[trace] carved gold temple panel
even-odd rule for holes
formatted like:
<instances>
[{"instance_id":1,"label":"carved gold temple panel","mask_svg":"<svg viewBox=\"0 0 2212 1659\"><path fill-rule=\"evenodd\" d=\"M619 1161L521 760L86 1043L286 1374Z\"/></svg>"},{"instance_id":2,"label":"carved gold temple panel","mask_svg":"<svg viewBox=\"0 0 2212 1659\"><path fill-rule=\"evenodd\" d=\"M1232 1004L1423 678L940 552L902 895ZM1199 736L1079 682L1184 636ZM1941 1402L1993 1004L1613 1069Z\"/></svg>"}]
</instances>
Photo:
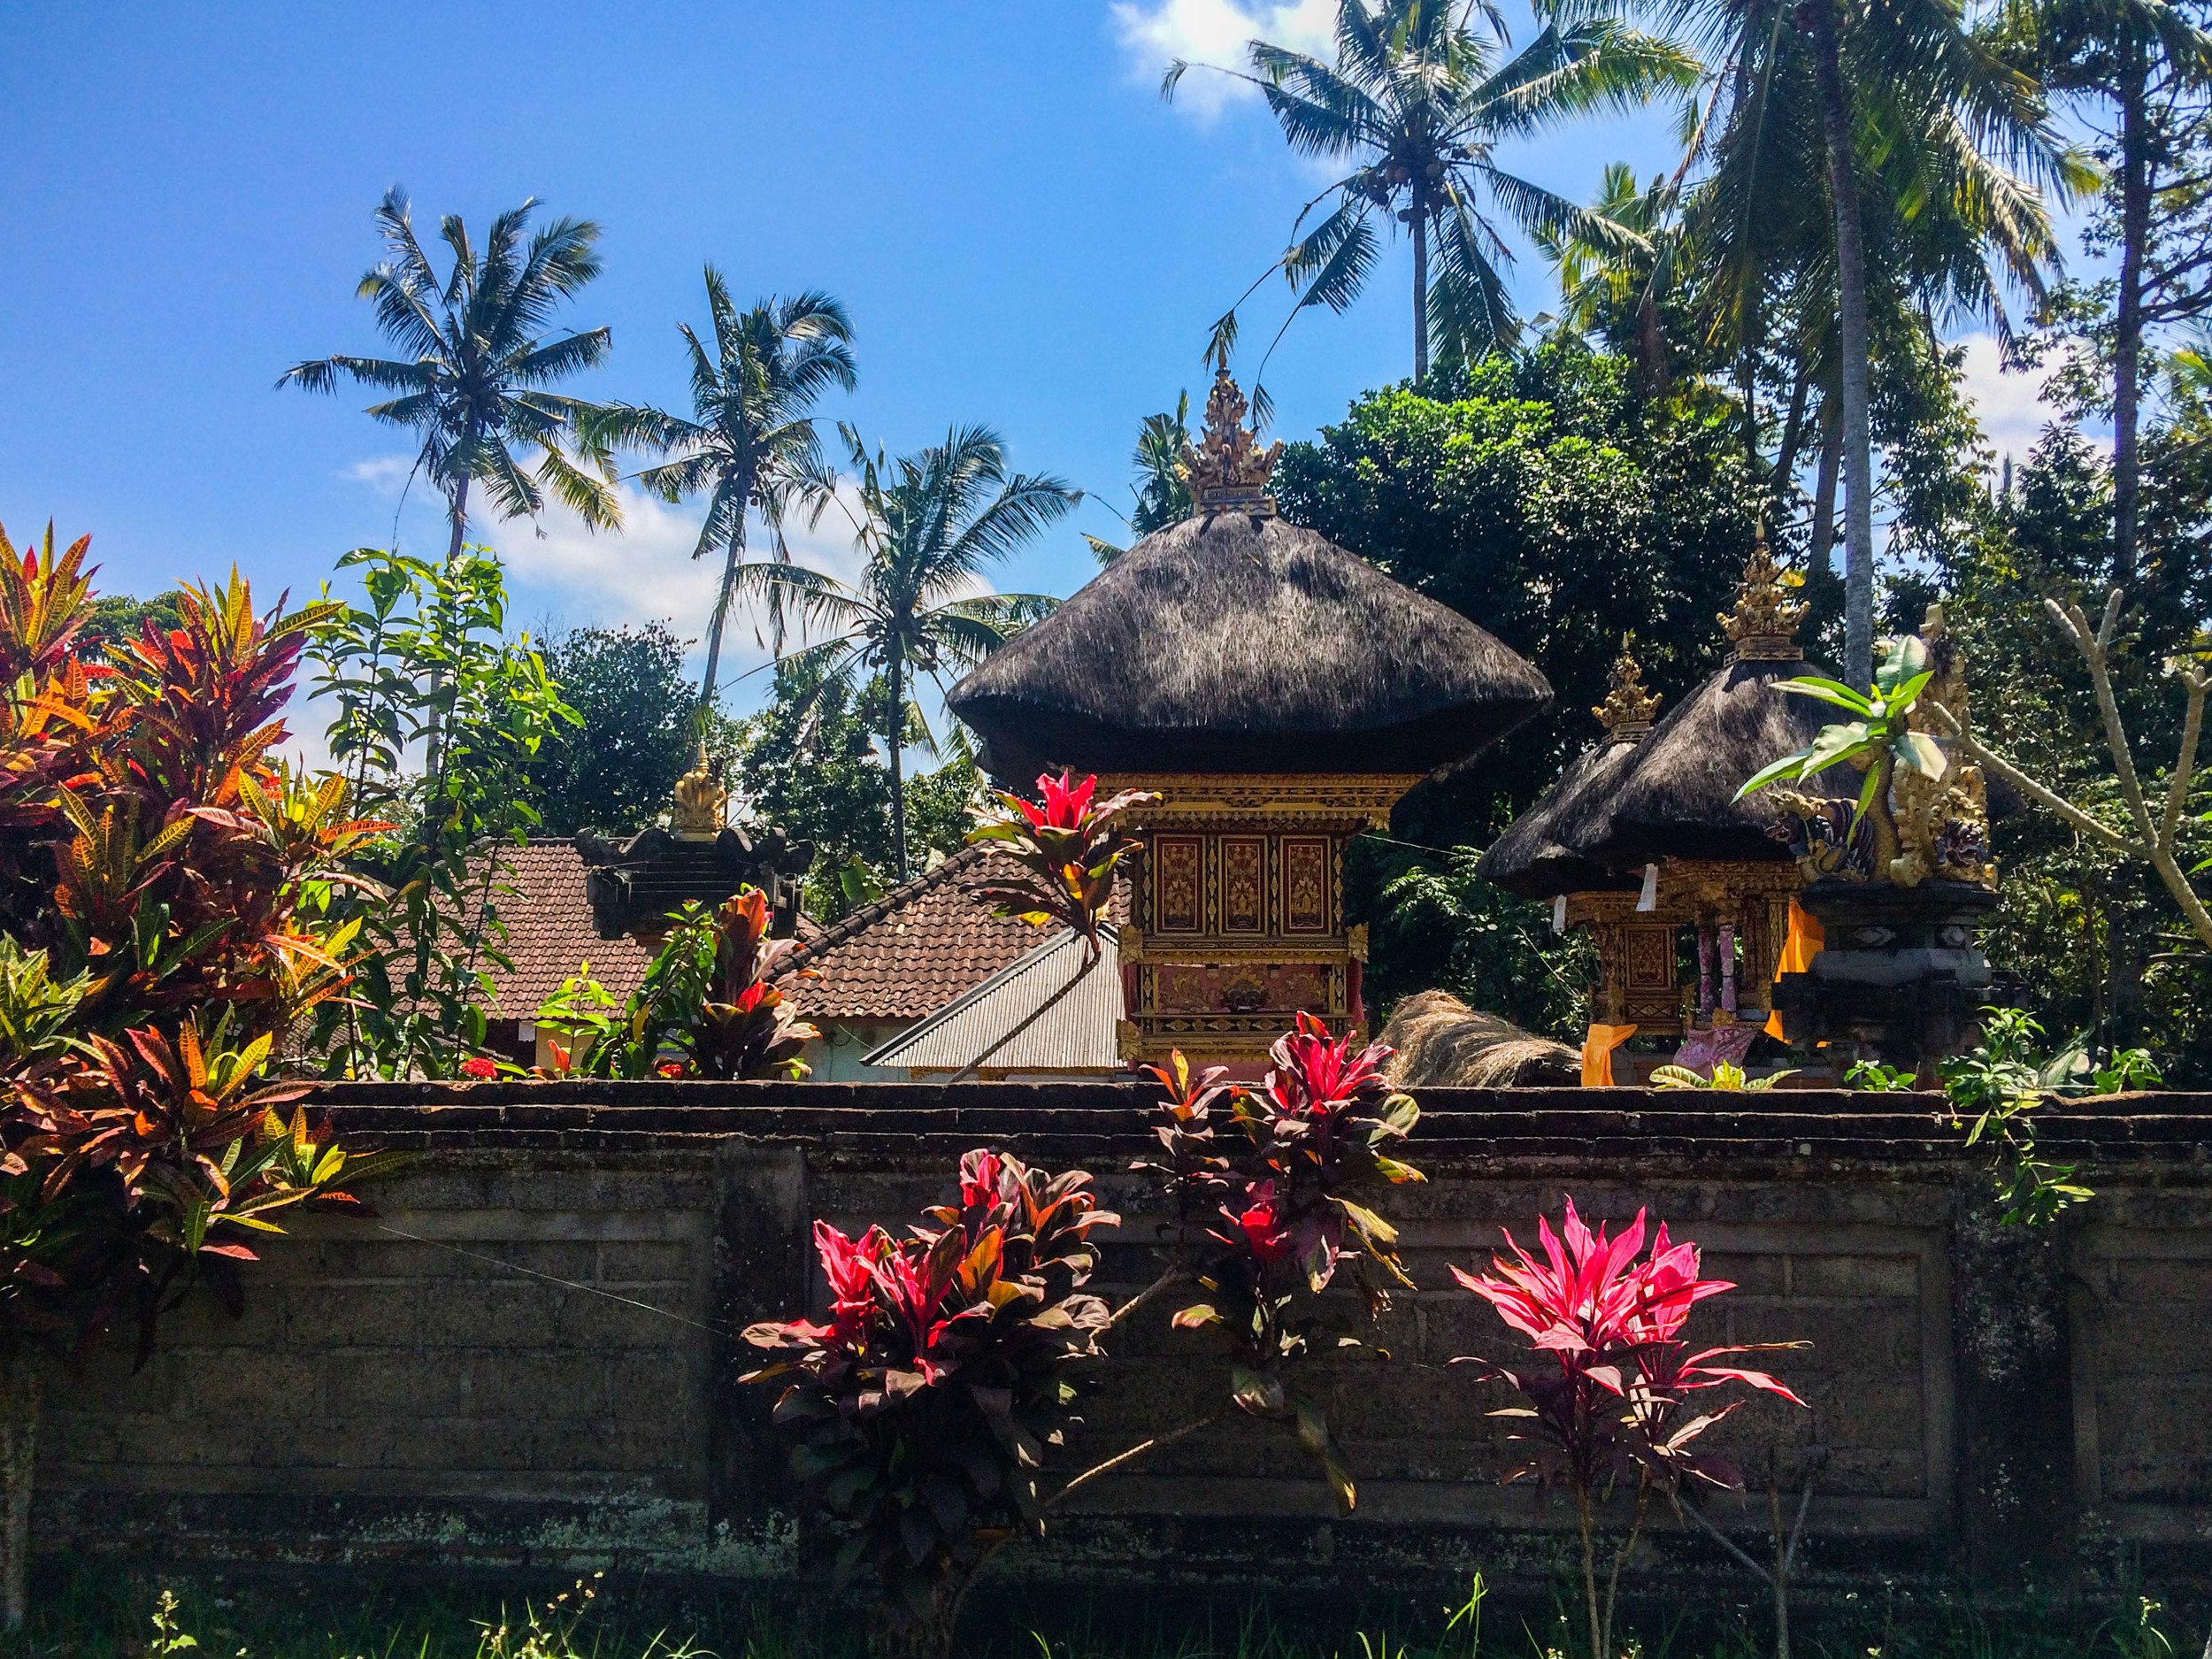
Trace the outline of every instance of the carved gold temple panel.
<instances>
[{"instance_id":1,"label":"carved gold temple panel","mask_svg":"<svg viewBox=\"0 0 2212 1659\"><path fill-rule=\"evenodd\" d=\"M1133 788L1158 792L1163 800L1132 810L1125 820L1144 843L1132 862L1132 918L1121 940L1126 1016L1120 1036L1125 1056L1152 1061L1179 1047L1194 1062L1248 1065L1261 1060L1301 1010L1317 1015L1340 1034L1363 1025L1358 980L1366 949L1364 928L1348 926L1343 912L1343 860L1351 837L1387 820L1390 807L1417 778L1395 775L1202 776L1115 775L1100 779L1101 793Z\"/></svg>"},{"instance_id":2,"label":"carved gold temple panel","mask_svg":"<svg viewBox=\"0 0 2212 1659\"><path fill-rule=\"evenodd\" d=\"M1685 928L1728 942L1732 961L1717 965L1715 981L1732 965L1737 1021L1763 1023L1770 1010L1772 984L1787 936L1790 901L1802 888L1802 877L1793 862L1667 860L1660 864L1652 908L1642 910L1637 892L1584 892L1566 895L1566 925L1589 926L1599 949L1601 973L1591 1018L1602 1024L1636 1024L1643 1036L1679 1036L1700 1017L1700 985L1682 972Z\"/></svg>"}]
</instances>

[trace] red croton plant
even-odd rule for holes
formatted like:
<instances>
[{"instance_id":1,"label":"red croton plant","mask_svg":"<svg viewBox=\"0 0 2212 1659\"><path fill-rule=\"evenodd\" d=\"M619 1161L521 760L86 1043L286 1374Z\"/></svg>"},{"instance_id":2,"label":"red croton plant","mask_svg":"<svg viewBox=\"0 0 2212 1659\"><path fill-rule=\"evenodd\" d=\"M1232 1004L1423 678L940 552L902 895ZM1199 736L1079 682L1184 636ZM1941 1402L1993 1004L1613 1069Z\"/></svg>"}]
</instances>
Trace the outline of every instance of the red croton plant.
<instances>
[{"instance_id":1,"label":"red croton plant","mask_svg":"<svg viewBox=\"0 0 2212 1659\"><path fill-rule=\"evenodd\" d=\"M1091 960L1096 958L1117 865L1141 844L1113 823L1127 809L1160 799L1156 794L1126 790L1102 800L1094 799L1097 778L1087 775L1078 784L1064 772L1056 780L1048 772L1036 780L1041 803L1033 803L1009 793L996 794L997 808L977 808L968 842L990 844L1019 866L1019 873L975 887L975 895L994 905L995 915L1017 917L1041 927L1058 920L1085 939Z\"/></svg>"},{"instance_id":2,"label":"red croton plant","mask_svg":"<svg viewBox=\"0 0 2212 1659\"><path fill-rule=\"evenodd\" d=\"M8 1484L27 1490L42 1346L86 1357L111 1324L130 1322L142 1361L161 1314L202 1280L234 1306L254 1235L278 1232L277 1212L303 1203L351 1204L336 1183L372 1173L379 1160L348 1157L297 1104L307 1086L271 1080L273 1054L293 1022L345 987L349 931L321 923L319 897L345 876L343 856L387 826L349 818L342 781L305 782L268 757L287 734L280 718L306 634L324 608L256 614L243 580L180 592L176 628L145 627L97 661L79 648L92 607L86 540L57 553L50 527L42 544L19 552L0 533L0 1375L4 1375ZM12 1529L0 1563L8 1618L20 1618L22 1535Z\"/></svg>"},{"instance_id":3,"label":"red croton plant","mask_svg":"<svg viewBox=\"0 0 2212 1659\"><path fill-rule=\"evenodd\" d=\"M1610 1659L1612 1618L1621 1567L1633 1548L1651 1493L1675 1495L1688 1480L1736 1489L1742 1480L1729 1460L1695 1446L1701 1434L1744 1402L1693 1412L1689 1398L1731 1384L1746 1385L1803 1406L1798 1395L1766 1372L1707 1362L1755 1351L1750 1345L1720 1346L1689 1353L1682 1330L1695 1304L1735 1287L1728 1281L1700 1279L1698 1247L1672 1240L1661 1222L1646 1254L1646 1213L1616 1236L1586 1226L1569 1197L1561 1234L1539 1217L1540 1261L1505 1234L1511 1258L1498 1256L1484 1276L1452 1269L1462 1286L1491 1303L1507 1325L1531 1339L1532 1363L1516 1369L1471 1360L1523 1394L1525 1403L1494 1413L1533 1422L1535 1456L1507 1478L1564 1481L1577 1498L1592 1659ZM1594 1542L1595 1505L1602 1494L1624 1478L1635 1483L1636 1502L1630 1533L1615 1556L1601 1606ZM1756 1345L1761 1348L1802 1347L1793 1343Z\"/></svg>"},{"instance_id":4,"label":"red croton plant","mask_svg":"<svg viewBox=\"0 0 2212 1659\"><path fill-rule=\"evenodd\" d=\"M1180 1055L1154 1072L1166 1092L1156 1128L1164 1156L1133 1166L1156 1178L1166 1210L1164 1269L1152 1285L1112 1312L1087 1286L1097 1263L1090 1233L1118 1219L1096 1209L1087 1173L1046 1174L1002 1154L978 1149L963 1159L958 1203L934 1210L902 1240L874 1227L856 1241L820 1222L815 1234L827 1294L826 1317L755 1325L746 1340L784 1356L748 1379L787 1379L774 1416L800 1436L793 1466L841 1533L839 1581L865 1563L884 1591L887 1635L912 1652L950 1654L961 1599L980 1563L1073 1492L1239 1411L1285 1424L1318 1461L1346 1508L1355 1494L1318 1406L1290 1386L1295 1363L1312 1352L1356 1343L1349 1319L1323 1320L1311 1304L1349 1261L1374 1311L1403 1279L1389 1225L1353 1194L1418 1177L1386 1154L1418 1117L1412 1101L1389 1094L1378 1068L1388 1049L1355 1047L1302 1016L1297 1031L1275 1046L1275 1069L1256 1093L1224 1084L1218 1069L1194 1076ZM1174 1315L1172 1325L1210 1333L1226 1365L1222 1402L1041 1492L1043 1463L1094 1379L1108 1333L1157 1298L1195 1282L1212 1296Z\"/></svg>"}]
</instances>

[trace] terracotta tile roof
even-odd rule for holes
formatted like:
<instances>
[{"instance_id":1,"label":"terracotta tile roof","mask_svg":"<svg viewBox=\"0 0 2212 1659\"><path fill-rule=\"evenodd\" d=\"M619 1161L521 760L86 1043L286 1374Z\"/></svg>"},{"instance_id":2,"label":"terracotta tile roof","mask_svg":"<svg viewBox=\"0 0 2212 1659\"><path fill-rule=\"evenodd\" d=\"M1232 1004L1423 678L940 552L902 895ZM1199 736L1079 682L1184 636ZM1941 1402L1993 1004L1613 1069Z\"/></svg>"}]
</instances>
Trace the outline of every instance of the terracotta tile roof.
<instances>
[{"instance_id":1,"label":"terracotta tile roof","mask_svg":"<svg viewBox=\"0 0 2212 1659\"><path fill-rule=\"evenodd\" d=\"M819 941L799 955L795 964L815 968L823 977L795 983L789 995L795 1008L808 1018L919 1020L932 1015L1037 947L1043 936L1037 928L1015 919L997 918L967 890L992 877L1012 873L1013 862L988 848L967 848L944 860L938 867L827 927ZM1114 915L1126 915L1126 892L1118 890Z\"/></svg>"},{"instance_id":2,"label":"terracotta tile roof","mask_svg":"<svg viewBox=\"0 0 2212 1659\"><path fill-rule=\"evenodd\" d=\"M496 896L495 903L509 936L500 948L515 964L512 972L492 971L495 998L486 1012L490 1018L529 1020L541 1003L588 961L593 976L616 997L626 997L640 985L655 953L627 938L603 941L596 935L584 891L585 864L568 839L534 838L525 844L500 849L502 881L517 891Z\"/></svg>"}]
</instances>

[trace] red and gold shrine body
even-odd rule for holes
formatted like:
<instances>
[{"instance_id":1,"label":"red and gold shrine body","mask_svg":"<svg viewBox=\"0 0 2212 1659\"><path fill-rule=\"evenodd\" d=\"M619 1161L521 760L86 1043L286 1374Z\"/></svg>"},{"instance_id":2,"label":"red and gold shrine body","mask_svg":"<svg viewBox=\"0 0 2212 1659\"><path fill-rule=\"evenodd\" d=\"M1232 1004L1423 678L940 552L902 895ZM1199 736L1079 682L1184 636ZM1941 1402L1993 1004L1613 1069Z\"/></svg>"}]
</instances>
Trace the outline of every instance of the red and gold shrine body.
<instances>
[{"instance_id":1,"label":"red and gold shrine body","mask_svg":"<svg viewBox=\"0 0 2212 1659\"><path fill-rule=\"evenodd\" d=\"M1126 820L1145 845L1133 862L1132 920L1119 939L1125 1011L1118 1039L1123 1057L1156 1063L1179 1048L1194 1063L1247 1066L1261 1060L1301 1010L1318 1016L1340 1036L1364 1027L1359 979L1366 951L1365 928L1348 926L1342 909L1346 844L1364 829L1386 827L1391 806L1420 779L1417 774L1116 774L1100 779L1100 793L1135 788L1160 794L1159 803L1133 810Z\"/></svg>"}]
</instances>

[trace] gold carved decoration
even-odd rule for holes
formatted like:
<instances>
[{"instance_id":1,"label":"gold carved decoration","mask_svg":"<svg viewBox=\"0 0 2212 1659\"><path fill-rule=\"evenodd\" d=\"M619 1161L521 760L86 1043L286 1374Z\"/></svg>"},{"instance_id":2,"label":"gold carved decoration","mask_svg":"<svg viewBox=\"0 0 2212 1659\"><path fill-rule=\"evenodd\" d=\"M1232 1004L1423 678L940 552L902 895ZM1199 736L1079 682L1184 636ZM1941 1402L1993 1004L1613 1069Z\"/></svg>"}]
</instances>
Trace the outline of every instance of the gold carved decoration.
<instances>
[{"instance_id":1,"label":"gold carved decoration","mask_svg":"<svg viewBox=\"0 0 2212 1659\"><path fill-rule=\"evenodd\" d=\"M1662 699L1644 687L1640 667L1632 655L1630 635L1624 634L1620 654L1614 664L1608 696L1592 710L1612 738L1634 741L1649 730Z\"/></svg>"},{"instance_id":2,"label":"gold carved decoration","mask_svg":"<svg viewBox=\"0 0 2212 1659\"><path fill-rule=\"evenodd\" d=\"M671 830L677 839L684 841L712 841L718 836L723 827L728 793L720 785L703 740L698 746L695 766L675 784Z\"/></svg>"},{"instance_id":3,"label":"gold carved decoration","mask_svg":"<svg viewBox=\"0 0 2212 1659\"><path fill-rule=\"evenodd\" d=\"M1806 603L1787 599L1782 575L1771 558L1762 532L1748 562L1733 612L1718 616L1738 661L1801 661L1803 654L1793 635L1810 608Z\"/></svg>"},{"instance_id":4,"label":"gold carved decoration","mask_svg":"<svg viewBox=\"0 0 2212 1659\"><path fill-rule=\"evenodd\" d=\"M1387 830L1392 807L1423 778L1423 774L1288 774L1136 773L1101 773L1097 788L1101 794L1134 789L1158 794L1162 799L1130 809L1120 821L1133 828L1220 826L1263 823L1271 826Z\"/></svg>"},{"instance_id":5,"label":"gold carved decoration","mask_svg":"<svg viewBox=\"0 0 2212 1659\"><path fill-rule=\"evenodd\" d=\"M1890 798L1901 851L1889 865L1890 879L1900 887L1914 887L1932 874L1943 879L1995 886L1995 868L1988 855L1988 811L1985 781L1980 768L1956 764L1950 732L1969 730L1968 700L1961 654L1947 630L1941 604L1928 607L1920 637L1927 648L1932 679L1906 717L1909 729L1932 737L1951 761L1941 778L1932 779L1912 767L1898 766L1893 772ZM1947 725L1930 705L1936 705L1950 717Z\"/></svg>"},{"instance_id":6,"label":"gold carved decoration","mask_svg":"<svg viewBox=\"0 0 2212 1659\"><path fill-rule=\"evenodd\" d=\"M1271 517L1277 509L1267 489L1272 468L1284 448L1280 440L1261 451L1256 432L1243 425L1248 403L1223 362L1219 365L1208 399L1200 441L1194 449L1187 441L1177 470L1188 484L1197 511L1240 511Z\"/></svg>"}]
</instances>

